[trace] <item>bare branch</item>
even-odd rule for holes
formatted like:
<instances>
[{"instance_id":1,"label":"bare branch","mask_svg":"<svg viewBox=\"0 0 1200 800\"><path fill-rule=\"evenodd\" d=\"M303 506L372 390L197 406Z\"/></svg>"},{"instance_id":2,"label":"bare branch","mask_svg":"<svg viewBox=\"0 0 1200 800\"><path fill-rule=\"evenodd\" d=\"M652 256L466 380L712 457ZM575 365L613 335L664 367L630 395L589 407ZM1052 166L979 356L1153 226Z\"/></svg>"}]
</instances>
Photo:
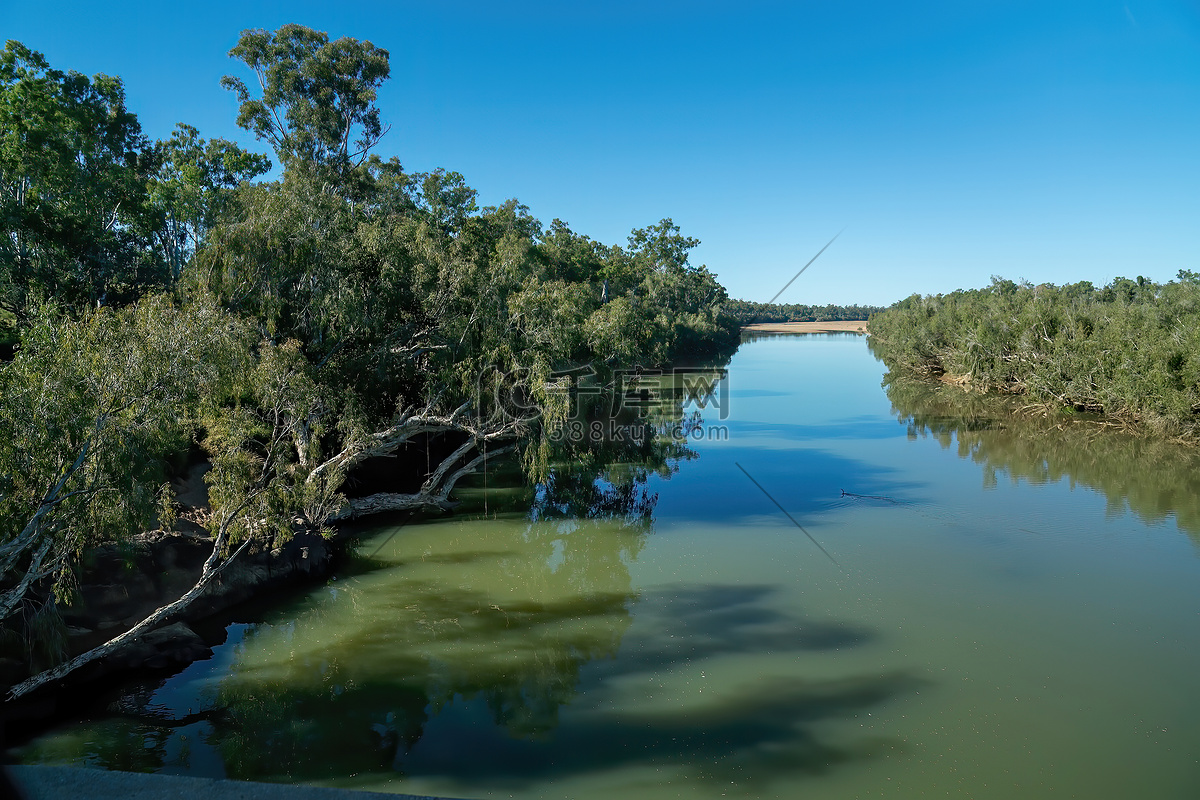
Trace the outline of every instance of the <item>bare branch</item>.
<instances>
[{"instance_id":1,"label":"bare branch","mask_svg":"<svg viewBox=\"0 0 1200 800\"><path fill-rule=\"evenodd\" d=\"M387 512L429 509L450 510L456 505L447 498L460 478L473 472L488 459L507 454L515 449L515 444L481 453L442 480L440 488L435 491L424 488L416 494L378 493L362 498L350 499L331 517L330 521L350 520ZM439 471L448 470L461 456L464 448L460 448L442 462ZM475 442L468 442L473 447Z\"/></svg>"},{"instance_id":2,"label":"bare branch","mask_svg":"<svg viewBox=\"0 0 1200 800\"><path fill-rule=\"evenodd\" d=\"M20 582L0 596L0 620L5 619L11 615L24 599L31 585L47 575L41 568L42 563L53 544L53 540L47 537L34 554L30 564Z\"/></svg>"},{"instance_id":3,"label":"bare branch","mask_svg":"<svg viewBox=\"0 0 1200 800\"><path fill-rule=\"evenodd\" d=\"M359 464L371 458L389 455L416 436L425 433L463 432L473 435L477 432L460 420L470 406L469 400L448 416L402 413L399 421L388 429L370 435L363 440L352 442L340 452L316 467L306 479L306 483L313 485L328 474L345 474Z\"/></svg>"}]
</instances>

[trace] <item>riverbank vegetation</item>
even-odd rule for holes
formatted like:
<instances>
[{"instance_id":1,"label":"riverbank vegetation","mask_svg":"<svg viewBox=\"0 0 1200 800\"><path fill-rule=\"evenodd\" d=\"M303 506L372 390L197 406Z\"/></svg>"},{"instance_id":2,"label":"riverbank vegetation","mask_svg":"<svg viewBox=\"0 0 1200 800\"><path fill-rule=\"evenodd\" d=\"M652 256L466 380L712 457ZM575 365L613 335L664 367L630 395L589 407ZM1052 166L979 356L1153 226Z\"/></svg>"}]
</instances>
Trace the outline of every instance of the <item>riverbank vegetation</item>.
<instances>
[{"instance_id":1,"label":"riverbank vegetation","mask_svg":"<svg viewBox=\"0 0 1200 800\"><path fill-rule=\"evenodd\" d=\"M934 296L913 296L872 317L869 343L893 372L936 376L982 390L1023 396L1034 402L1076 411L1097 412L1165 433L1193 438L1200 432L1200 274L1183 270L1176 280L1161 285L1145 279L1118 278L1103 288L1084 282L1065 286L1020 284L994 277L990 287Z\"/></svg>"},{"instance_id":2,"label":"riverbank vegetation","mask_svg":"<svg viewBox=\"0 0 1200 800\"><path fill-rule=\"evenodd\" d=\"M514 453L532 478L544 480L552 473L548 431L571 411L564 372L585 364L600 383L624 367L703 359L737 346L738 323L725 309L726 293L706 268L688 263L688 251L697 244L668 219L632 232L625 246L601 244L555 220L546 226L515 200L483 208L462 174L443 170L415 174L371 151L389 129L374 100L389 73L388 52L372 44L288 24L276 31L246 30L230 53L248 72L222 81L239 99L238 123L272 147L270 159L181 124L169 140L151 143L128 108L119 78L62 72L16 41L0 55L0 320L13 355L0 368L0 613L5 659L34 663L36 632L62 628L60 610L77 596L79 568L91 546L171 524L177 508L169 478L198 453L210 463L205 524L215 545L194 589L104 645L31 678L13 691L24 694L183 611L240 553L275 549L298 529L325 531L339 521L386 511L450 508L454 484L490 459ZM427 466L411 486L397 477L418 450ZM347 488L368 471L377 490L365 495Z\"/></svg>"}]
</instances>

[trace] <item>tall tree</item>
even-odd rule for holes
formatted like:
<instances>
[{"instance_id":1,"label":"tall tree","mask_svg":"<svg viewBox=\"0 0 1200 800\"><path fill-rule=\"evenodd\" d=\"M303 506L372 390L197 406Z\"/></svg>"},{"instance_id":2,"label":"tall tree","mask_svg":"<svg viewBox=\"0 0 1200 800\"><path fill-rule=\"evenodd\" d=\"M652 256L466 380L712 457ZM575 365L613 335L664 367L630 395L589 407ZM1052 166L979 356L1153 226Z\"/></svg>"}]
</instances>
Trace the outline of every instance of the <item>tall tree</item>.
<instances>
[{"instance_id":1,"label":"tall tree","mask_svg":"<svg viewBox=\"0 0 1200 800\"><path fill-rule=\"evenodd\" d=\"M36 461L25 443L0 452L0 472L16 484L32 476L19 498L0 485L0 498L15 502L10 520L0 520L0 563L11 575L0 587L25 584L9 604L26 603L29 589L71 561L71 554L54 555L57 541L90 542L59 509L113 483L97 453L113 453L114 464L139 441L133 433L96 448L86 437L89 423L114 436L139 421L201 415L210 460L213 550L196 585L109 643L16 687L18 695L54 679L186 607L249 542L288 535L296 524L323 530L332 521L397 509L447 508L456 480L519 445L531 474L547 476L547 423L564 420L571 407L555 372L595 360L613 368L637 363L662 365L696 341L715 346L727 332L718 316L723 293L707 271L687 265L687 251L696 244L668 220L633 234L629 249L601 247L557 224L545 244L542 225L516 200L478 210L475 193L456 172L406 175L396 160L385 163L367 152L384 132L375 105L376 89L387 76L387 53L369 44L289 25L275 32L246 31L232 53L256 72L260 96L235 77L224 80L242 102L238 122L272 143L284 167L283 180L232 187L263 163L183 126L160 151L164 163L152 186L174 247L196 246L196 257L186 259L178 289L186 301L176 325L187 342L203 340L191 315L217 305L243 338L233 347L240 364L230 385L180 373L158 326L117 325L111 338L78 334L75 348L24 348L8 374L15 406L0 405L0 417L13 423L12 442L36 442L27 409L83 427L50 437L59 445L31 449L52 461ZM145 408L138 370L151 367L162 376L183 375L146 415L110 413L100 390L111 385ZM417 446L431 455L423 473L407 476L393 457ZM84 459L69 475L93 481L76 490L54 479L73 452ZM372 495L348 497L347 478L372 471ZM218 348L196 369L238 360ZM97 325L117 318L102 308L77 323ZM143 342L152 342L168 360L142 354ZM77 397L63 388L78 384L97 394ZM42 466L22 473L25 461Z\"/></svg>"},{"instance_id":2,"label":"tall tree","mask_svg":"<svg viewBox=\"0 0 1200 800\"><path fill-rule=\"evenodd\" d=\"M290 23L273 32L261 29L245 30L229 55L242 61L255 72L259 91L256 98L241 78L226 75L221 84L236 94L240 105L237 123L272 145L285 169L292 170L303 166L319 170L323 180L348 183L356 169L363 164L370 150L386 132L375 104L378 88L389 76L388 52L368 42L345 37L330 42L328 34Z\"/></svg>"}]
</instances>

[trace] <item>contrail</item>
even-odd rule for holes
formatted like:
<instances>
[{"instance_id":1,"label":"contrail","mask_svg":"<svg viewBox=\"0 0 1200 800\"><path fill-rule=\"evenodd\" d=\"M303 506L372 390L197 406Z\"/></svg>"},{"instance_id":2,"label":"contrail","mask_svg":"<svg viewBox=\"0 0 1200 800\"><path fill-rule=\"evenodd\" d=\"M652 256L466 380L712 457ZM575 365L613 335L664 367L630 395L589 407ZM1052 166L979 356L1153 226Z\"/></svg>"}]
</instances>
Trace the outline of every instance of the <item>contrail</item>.
<instances>
[{"instance_id":1,"label":"contrail","mask_svg":"<svg viewBox=\"0 0 1200 800\"><path fill-rule=\"evenodd\" d=\"M779 296L783 294L798 277L836 240L845 229L844 227L807 263L801 268L791 280L790 279L781 290L766 303L768 304L773 303Z\"/></svg>"}]
</instances>

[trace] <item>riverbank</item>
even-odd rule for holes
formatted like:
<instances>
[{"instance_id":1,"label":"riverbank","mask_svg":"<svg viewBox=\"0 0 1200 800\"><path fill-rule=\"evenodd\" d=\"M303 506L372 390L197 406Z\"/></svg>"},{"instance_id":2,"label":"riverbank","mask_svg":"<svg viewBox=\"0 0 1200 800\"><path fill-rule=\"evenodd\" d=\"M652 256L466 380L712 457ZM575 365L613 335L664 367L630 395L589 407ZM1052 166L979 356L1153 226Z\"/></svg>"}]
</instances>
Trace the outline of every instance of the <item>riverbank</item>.
<instances>
[{"instance_id":1,"label":"riverbank","mask_svg":"<svg viewBox=\"0 0 1200 800\"><path fill-rule=\"evenodd\" d=\"M329 538L317 531L297 530L286 543L245 553L235 561L193 603L170 620L143 633L61 679L40 688L28 699L8 699L9 691L33 674L27 661L11 651L0 655L0 722L18 720L25 722L56 713L56 697L65 687L76 687L138 670L162 671L181 668L194 661L212 656L211 641L199 633L213 617L265 593L325 579L345 543L353 538L358 526L345 525ZM208 462L197 462L171 481L177 516L168 530L153 530L120 542L107 543L89 550L83 560L74 597L59 608L61 630L57 644L60 658L71 658L100 646L131 628L158 609L177 600L196 583L215 543L205 524L211 512L204 476L210 468Z\"/></svg>"},{"instance_id":2,"label":"riverbank","mask_svg":"<svg viewBox=\"0 0 1200 800\"><path fill-rule=\"evenodd\" d=\"M722 800L721 795L794 797L955 796L980 785L979 800L1191 796L1200 719L1185 712L1196 702L1195 665L1200 662L1200 565L1192 537L1198 467L1168 442L1156 450L1111 430L998 413L983 395L955 391L883 393L883 368L856 335L760 335L729 363L728 442L700 438L668 479L655 460L624 457L618 470L583 462L544 494L519 492L494 473L462 486L458 514L366 529L332 582L263 599L263 612L240 613L213 657L163 683L134 681L101 695L75 715L7 752L11 762L107 765L180 774L461 797ZM741 471L739 463L846 569L838 569Z\"/></svg>"},{"instance_id":3,"label":"riverbank","mask_svg":"<svg viewBox=\"0 0 1200 800\"><path fill-rule=\"evenodd\" d=\"M836 321L810 322L759 323L742 327L742 331L761 333L794 333L798 334L813 333L851 332L865 334L867 330L867 320L834 320Z\"/></svg>"}]
</instances>

